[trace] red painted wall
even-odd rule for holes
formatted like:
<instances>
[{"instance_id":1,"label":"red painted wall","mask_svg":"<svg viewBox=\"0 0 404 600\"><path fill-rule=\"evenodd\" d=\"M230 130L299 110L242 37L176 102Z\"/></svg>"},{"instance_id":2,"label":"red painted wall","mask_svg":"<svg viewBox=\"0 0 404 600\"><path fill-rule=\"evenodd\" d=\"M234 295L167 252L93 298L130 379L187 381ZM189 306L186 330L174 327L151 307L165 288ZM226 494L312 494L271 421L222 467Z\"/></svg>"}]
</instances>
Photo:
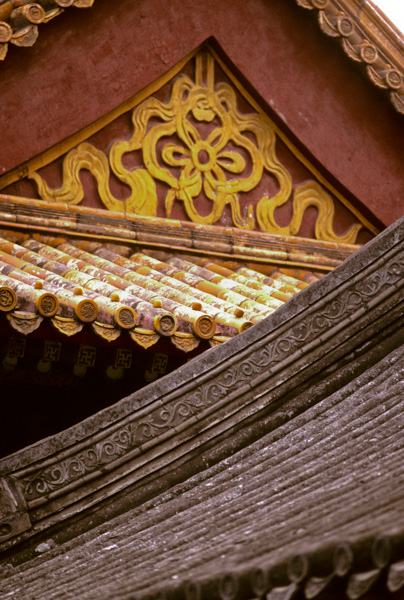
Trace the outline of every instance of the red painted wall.
<instances>
[{"instance_id":1,"label":"red painted wall","mask_svg":"<svg viewBox=\"0 0 404 600\"><path fill-rule=\"evenodd\" d=\"M0 174L4 173L89 124L146 86L209 37L214 36L235 65L262 97L264 104L273 109L313 157L324 165L332 176L386 225L400 217L403 211L404 183L402 161L404 154L404 117L397 114L383 93L372 85L360 67L345 56L338 41L327 37L321 32L313 14L297 6L294 0L207 0L200 2L176 0L164 4L159 0L120 0L119 4L105 0L97 0L93 8L84 10L72 8L46 25L40 26L39 39L31 49L10 48L6 61L0 66L1 129Z\"/></svg>"}]
</instances>

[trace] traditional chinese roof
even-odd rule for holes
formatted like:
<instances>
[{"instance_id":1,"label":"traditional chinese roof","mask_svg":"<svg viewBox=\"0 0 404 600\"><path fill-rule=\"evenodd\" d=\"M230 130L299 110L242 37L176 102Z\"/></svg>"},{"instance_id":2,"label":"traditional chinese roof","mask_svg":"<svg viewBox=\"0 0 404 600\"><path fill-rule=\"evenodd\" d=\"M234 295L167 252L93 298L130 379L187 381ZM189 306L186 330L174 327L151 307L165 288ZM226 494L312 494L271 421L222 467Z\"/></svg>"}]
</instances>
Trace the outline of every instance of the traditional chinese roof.
<instances>
[{"instance_id":1,"label":"traditional chinese roof","mask_svg":"<svg viewBox=\"0 0 404 600\"><path fill-rule=\"evenodd\" d=\"M394 592L403 585L402 569L404 525L401 508L403 499L402 378L403 220L351 256L327 276L309 286L255 326L178 369L174 377L166 377L66 431L20 451L0 462L3 504L3 570L6 594L18 591L20 598L49 597L49 588L58 597L149 598L161 593L169 598L249 598L269 592L269 598L287 597L301 589L307 598L315 597L330 585L342 585L349 598L358 598L377 582Z\"/></svg>"},{"instance_id":2,"label":"traditional chinese roof","mask_svg":"<svg viewBox=\"0 0 404 600\"><path fill-rule=\"evenodd\" d=\"M298 5L315 12L321 29L326 35L339 39L343 50L350 59L363 65L370 80L374 85L388 92L393 105L398 112L404 114L404 40L402 34L371 1L349 0L296 0Z\"/></svg>"},{"instance_id":3,"label":"traditional chinese roof","mask_svg":"<svg viewBox=\"0 0 404 600\"><path fill-rule=\"evenodd\" d=\"M238 335L271 314L296 294L331 270L358 247L349 245L239 231L231 228L203 226L171 220L136 216L131 213L113 213L97 209L13 198L2 196L0 200L0 357L0 380L5 396L3 408L7 416L1 424L1 454L6 454L66 428L179 367L195 356ZM68 412L58 411L52 400L56 395L70 406ZM36 401L27 404L27 391Z\"/></svg>"},{"instance_id":4,"label":"traditional chinese roof","mask_svg":"<svg viewBox=\"0 0 404 600\"><path fill-rule=\"evenodd\" d=\"M295 0L299 6L312 10L317 17L322 30L326 35L340 39L343 50L352 60L363 64L372 83L388 92L393 105L398 112L404 113L404 43L402 35L399 31L372 2L355 0ZM94 0L40 0L34 3L27 3L14 0L1 0L0 5L0 61L5 59L9 43L23 47L31 47L38 39L38 25L48 22L70 7L86 8L93 5Z\"/></svg>"},{"instance_id":5,"label":"traditional chinese roof","mask_svg":"<svg viewBox=\"0 0 404 600\"><path fill-rule=\"evenodd\" d=\"M86 139L99 131L91 125L66 141L35 158L31 171L21 164L7 193L25 196L0 195L0 328L3 422L15 438L18 428L34 429L35 421L67 414L71 420L38 437L36 443L23 432L24 447L0 461L0 576L3 596L33 600L53 598L231 600L313 598L335 591L353 600L370 591L384 596L404 586L403 453L403 220L361 248L346 243L343 232L351 202L320 171L307 187L305 165L296 168L297 178L285 177L300 208L315 191L312 210L327 213L329 223L312 240L252 230L222 226L208 224L202 201L197 223L156 217L171 214L175 189L180 191L180 199L200 201L198 184L189 179L188 194L174 182L165 198L167 212L142 213L121 194L107 196L109 212L89 207L101 206L87 177L90 166L101 181L111 183L107 160L110 145L121 139L122 158L130 130L121 111L124 136L114 121L102 152ZM312 9L325 33L340 40L348 57L363 65L374 84L388 91L396 110L402 113L402 37L366 2L355 0L296 0L301 7ZM46 404L14 367L23 355L25 341L34 372L48 367L63 345L71 352L59 371L76 379L71 388L56 380ZM120 387L118 379L81 379L97 350L113 375L126 368L128 385ZM24 29L26 15L21 9L7 24L16 27L13 40L35 40L36 28ZM113 52L107 41L87 64L94 64L102 93L107 95L101 60ZM194 84L213 81L212 61L204 67L197 50ZM164 155L174 170L181 166L178 149L170 144ZM291 223L286 194L283 218L278 221L278 233L300 231L280 224ZM181 358L165 374L162 346ZM202 172L208 150L189 148ZM33 193L27 175L46 187L47 194ZM22 383L26 410L21 410L14 386ZM144 168L156 167L157 138ZM158 54L165 66L178 61L163 48ZM247 204L239 214L233 197L232 217L248 217ZM138 175L139 164L121 163L128 173ZM73 161L70 171L59 160L65 151ZM240 82L226 69L225 75L240 93ZM265 198L267 224L275 207ZM32 9L50 11L51 4L39 2ZM15 2L2 2L0 9L18 9ZM52 383L53 367L39 384ZM7 418L12 404L18 427ZM77 405L83 405L80 419L72 416ZM158 86L138 77L138 85ZM324 202L323 185L333 196ZM44 132L42 153L51 136ZM377 233L373 220L366 236ZM89 204L78 207L80 193ZM60 173L70 175L61 186ZM138 385L137 374L149 378ZM154 73L152 57L146 67ZM291 3L291 11L304 13Z\"/></svg>"},{"instance_id":6,"label":"traditional chinese roof","mask_svg":"<svg viewBox=\"0 0 404 600\"><path fill-rule=\"evenodd\" d=\"M119 213L110 216L101 210L54 204L50 207L43 203L3 197L3 224L15 221L14 229L3 229L0 234L0 280L3 311L13 329L25 335L34 332L47 318L62 335L71 336L89 326L101 337L111 340L128 331L133 341L148 347L162 337L169 337L176 346L185 350L193 349L201 339L211 340L211 344L220 343L244 331L273 312L291 297L321 276L321 270L315 276L308 267L315 266L326 272L358 247L276 236L272 237L216 227L196 229L189 224L166 220L142 218ZM261 272L245 264L250 260L262 261L269 258L274 263ZM94 241L93 221L97 218L101 241ZM148 251L136 245L143 242L149 246ZM45 224L48 234L38 232ZM139 231L133 236L134 223ZM209 234L212 252L208 252ZM278 270L286 265L286 273ZM131 246L122 245L130 240Z\"/></svg>"},{"instance_id":7,"label":"traditional chinese roof","mask_svg":"<svg viewBox=\"0 0 404 600\"><path fill-rule=\"evenodd\" d=\"M22 47L32 47L38 38L38 25L47 23L55 17L61 14L66 9L73 6L80 8L85 8L93 5L94 0L39 0L35 3L29 2L23 2L19 0L0 0L0 60L4 60L7 54L9 43Z\"/></svg>"},{"instance_id":8,"label":"traditional chinese roof","mask_svg":"<svg viewBox=\"0 0 404 600\"><path fill-rule=\"evenodd\" d=\"M343 598L360 598L375 586L383 598L403 587L404 527L402 482L404 458L402 396L404 354L402 349L392 352L347 385L301 413L289 403L290 418L251 445L167 491L73 541L60 544L52 538L37 544L31 560L17 567L6 566L3 570L3 592L5 599L16 593L21 600L38 599L59 598L110 598L119 599L164 597L179 600L219 598L225 600L232 598L248 599L265 596L268 600L289 598L300 590L304 598L317 598L337 584Z\"/></svg>"}]
</instances>

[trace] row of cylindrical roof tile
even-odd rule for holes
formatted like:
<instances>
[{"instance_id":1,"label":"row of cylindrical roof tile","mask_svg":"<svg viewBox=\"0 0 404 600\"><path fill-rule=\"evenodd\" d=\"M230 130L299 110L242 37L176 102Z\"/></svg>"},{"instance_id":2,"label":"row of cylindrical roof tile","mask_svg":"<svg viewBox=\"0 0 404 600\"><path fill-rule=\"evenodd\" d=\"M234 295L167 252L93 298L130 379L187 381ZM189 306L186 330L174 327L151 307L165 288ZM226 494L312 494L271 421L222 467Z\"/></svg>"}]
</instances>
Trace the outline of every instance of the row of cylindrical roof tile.
<instances>
[{"instance_id":1,"label":"row of cylindrical roof tile","mask_svg":"<svg viewBox=\"0 0 404 600\"><path fill-rule=\"evenodd\" d=\"M62 13L64 9L74 6L84 8L92 6L94 0L38 0L34 3L29 0L0 0L0 60L4 60L7 53L8 42L18 46L28 47L33 45L36 41L38 37L38 25L49 22L52 19Z\"/></svg>"},{"instance_id":2,"label":"row of cylindrical roof tile","mask_svg":"<svg viewBox=\"0 0 404 600\"><path fill-rule=\"evenodd\" d=\"M177 332L201 339L215 339L222 341L239 333L266 317L309 283L289 276L274 268L270 276L237 264L230 265L218 264L208 259L192 258L191 260L165 254L163 260L138 252L128 257L99 243L80 240L69 240L47 236L30 237L16 234L8 236L3 233L0 242L0 307L3 312L33 315L75 321L82 324L91 323L117 329L139 329L163 336L171 336Z\"/></svg>"}]
</instances>

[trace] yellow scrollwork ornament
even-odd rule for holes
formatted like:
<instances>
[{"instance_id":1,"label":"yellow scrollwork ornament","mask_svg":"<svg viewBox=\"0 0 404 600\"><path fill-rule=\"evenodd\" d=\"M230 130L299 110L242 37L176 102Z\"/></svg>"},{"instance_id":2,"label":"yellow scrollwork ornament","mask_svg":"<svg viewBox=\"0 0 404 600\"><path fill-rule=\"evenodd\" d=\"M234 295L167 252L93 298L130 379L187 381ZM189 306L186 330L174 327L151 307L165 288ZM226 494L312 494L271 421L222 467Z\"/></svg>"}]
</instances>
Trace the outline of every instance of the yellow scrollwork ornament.
<instances>
[{"instance_id":1,"label":"yellow scrollwork ornament","mask_svg":"<svg viewBox=\"0 0 404 600\"><path fill-rule=\"evenodd\" d=\"M50 189L44 180L35 172L30 175L35 181L41 198L77 205L85 196L79 174L82 169L90 170L97 182L99 195L104 205L111 210L121 210L147 216L155 216L157 212L156 181L163 182L168 188L164 199L166 214L170 218L175 200L182 202L189 220L202 224L214 224L221 218L226 205L230 205L233 225L238 228L253 230L255 225L254 205L241 209L239 195L251 192L260 183L265 172L270 174L276 181L278 190L272 197L265 195L259 199L255 209L256 219L261 230L284 235L295 235L299 232L305 212L310 205L318 210L315 229L317 239L354 243L361 225L356 223L345 235L338 236L333 229L334 201L318 182L310 181L297 185L294 190L291 175L278 159L275 151L276 133L269 119L262 113L243 114L238 111L236 93L230 85L222 82L215 85L215 60L208 51L201 51L195 57L195 81L185 75L180 75L174 82L169 100L164 103L153 97L147 98L132 111L133 135L129 140L117 141L112 146L108 157L86 141L67 153L63 165L63 185L58 189ZM275 210L284 204L293 197L293 214L289 225L282 227L276 222ZM130 195L125 201L112 196L109 184L111 173L130 188ZM143 166L129 171L123 165L124 154L141 151ZM201 214L198 199L201 194L211 202L209 214Z\"/></svg>"},{"instance_id":2,"label":"yellow scrollwork ornament","mask_svg":"<svg viewBox=\"0 0 404 600\"><path fill-rule=\"evenodd\" d=\"M43 179L34 171L30 176L37 184L39 194L43 200L61 202L69 204L78 204L84 199L84 190L79 177L80 171L85 169L91 172L97 181L99 195L104 205L110 210L130 212L146 216L155 216L157 208L157 199L154 181L145 169L138 169L131 171L124 168L121 163L111 160L109 165L108 160L104 153L85 141L69 152L66 156L63 163L63 185L57 189L51 189ZM109 187L110 163L113 172L122 182L129 186L132 194L125 200L116 199L112 194Z\"/></svg>"}]
</instances>

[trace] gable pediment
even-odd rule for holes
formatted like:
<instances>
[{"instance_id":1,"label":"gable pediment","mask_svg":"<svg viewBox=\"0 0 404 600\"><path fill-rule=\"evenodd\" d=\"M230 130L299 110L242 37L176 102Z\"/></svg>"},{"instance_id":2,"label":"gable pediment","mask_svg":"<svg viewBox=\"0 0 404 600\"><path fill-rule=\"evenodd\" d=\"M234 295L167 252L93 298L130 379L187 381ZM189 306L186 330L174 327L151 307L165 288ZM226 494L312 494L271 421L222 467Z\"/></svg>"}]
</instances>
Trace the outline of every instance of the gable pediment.
<instances>
[{"instance_id":1,"label":"gable pediment","mask_svg":"<svg viewBox=\"0 0 404 600\"><path fill-rule=\"evenodd\" d=\"M87 128L31 161L26 165L0 178L0 188L4 192L36 199L73 205L79 204L150 217L176 218L204 225L216 224L247 230L257 230L288 236L293 235L350 244L367 241L378 231L327 178L324 173L313 165L291 140L286 128L280 126L243 85L226 62L211 45L205 45L192 53L162 77L130 100Z\"/></svg>"}]
</instances>

